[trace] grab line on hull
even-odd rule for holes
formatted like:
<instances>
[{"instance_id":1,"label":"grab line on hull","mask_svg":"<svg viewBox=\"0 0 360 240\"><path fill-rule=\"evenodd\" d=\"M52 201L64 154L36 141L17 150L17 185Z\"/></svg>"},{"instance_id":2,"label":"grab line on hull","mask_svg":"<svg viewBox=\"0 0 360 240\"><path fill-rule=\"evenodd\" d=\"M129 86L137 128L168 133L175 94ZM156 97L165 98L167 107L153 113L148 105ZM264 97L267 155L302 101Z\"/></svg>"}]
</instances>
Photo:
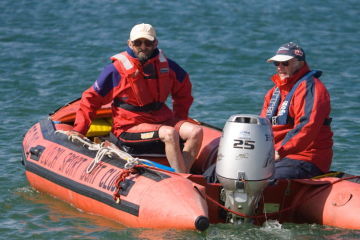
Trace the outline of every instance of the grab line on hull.
<instances>
[{"instance_id":1,"label":"grab line on hull","mask_svg":"<svg viewBox=\"0 0 360 240\"><path fill-rule=\"evenodd\" d=\"M87 186L82 184L50 171L31 162L25 160L25 169L30 172L34 173L34 174L58 185L85 196L101 202L112 207L117 209L128 213L135 216L139 216L139 205L123 200L119 203L116 203L111 195L93 188Z\"/></svg>"}]
</instances>

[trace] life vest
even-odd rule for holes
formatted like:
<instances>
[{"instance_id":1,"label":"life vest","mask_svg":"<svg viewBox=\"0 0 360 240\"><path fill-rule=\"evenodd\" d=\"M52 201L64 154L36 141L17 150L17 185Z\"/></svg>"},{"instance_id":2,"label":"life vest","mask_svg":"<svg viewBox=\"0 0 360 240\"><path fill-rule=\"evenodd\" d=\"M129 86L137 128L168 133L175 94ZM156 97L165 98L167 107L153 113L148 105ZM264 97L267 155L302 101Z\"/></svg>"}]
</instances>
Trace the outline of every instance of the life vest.
<instances>
[{"instance_id":1,"label":"life vest","mask_svg":"<svg viewBox=\"0 0 360 240\"><path fill-rule=\"evenodd\" d=\"M281 97L280 94L280 90L277 86L273 93L266 112L266 117L271 121L272 125L280 125L293 124L294 120L290 115L289 117L289 108L291 100L296 90L301 83L305 81L313 81L314 76L318 77L322 74L321 73L320 71L313 70L315 71L311 71L295 83L295 84L290 91L286 96L280 107L280 109L278 110L280 102ZM330 125L331 121L331 119L326 119L324 123L324 125Z\"/></svg>"},{"instance_id":2,"label":"life vest","mask_svg":"<svg viewBox=\"0 0 360 240\"><path fill-rule=\"evenodd\" d=\"M170 92L171 84L167 83L169 78L169 65L167 59L160 49L158 56L148 60L145 66L142 66L138 60L133 58L126 52L118 53L110 58L114 61L114 65L118 71L124 73L121 75L125 78L121 80L122 87L121 88L121 92L114 100L114 105L129 111L138 112L145 112L158 110L162 108ZM155 70L154 74L149 75L144 72L143 68L152 63L151 67ZM152 84L157 80L157 84Z\"/></svg>"}]
</instances>

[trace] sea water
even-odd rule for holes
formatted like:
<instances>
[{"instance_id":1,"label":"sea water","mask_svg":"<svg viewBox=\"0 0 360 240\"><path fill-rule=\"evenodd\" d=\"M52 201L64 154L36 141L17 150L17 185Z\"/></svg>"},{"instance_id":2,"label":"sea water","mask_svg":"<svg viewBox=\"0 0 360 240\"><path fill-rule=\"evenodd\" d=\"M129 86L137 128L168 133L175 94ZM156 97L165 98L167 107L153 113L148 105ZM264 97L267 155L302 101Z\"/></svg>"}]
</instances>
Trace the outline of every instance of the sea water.
<instances>
[{"instance_id":1,"label":"sea water","mask_svg":"<svg viewBox=\"0 0 360 240\"><path fill-rule=\"evenodd\" d=\"M304 48L310 68L324 71L321 78L331 94L334 138L334 155L332 169L360 176L359 146L360 136L360 97L359 64L360 60L359 27L360 6L357 0L332 1L319 0L292 1L288 0L258 1L253 0L243 1L196 0L176 1L56 0L31 1L27 0L1 0L0 5L0 99L1 106L0 143L0 210L0 239L351 239L360 238L360 231L347 230L313 224L269 223L259 227L248 224L237 226L226 224L211 225L206 232L170 230L150 230L127 228L117 223L85 213L61 201L31 189L25 177L21 159L22 155L21 144L24 133L35 123L62 105L81 96L82 91L91 86L112 55L124 50L132 25L144 22L153 24L158 32L159 45L168 57L174 60L190 74L195 99L190 112L192 117L215 126L222 128L228 117L234 114L259 114L262 105L264 94L273 85L269 78L276 68L266 62L281 44L291 41L297 42Z\"/></svg>"}]
</instances>

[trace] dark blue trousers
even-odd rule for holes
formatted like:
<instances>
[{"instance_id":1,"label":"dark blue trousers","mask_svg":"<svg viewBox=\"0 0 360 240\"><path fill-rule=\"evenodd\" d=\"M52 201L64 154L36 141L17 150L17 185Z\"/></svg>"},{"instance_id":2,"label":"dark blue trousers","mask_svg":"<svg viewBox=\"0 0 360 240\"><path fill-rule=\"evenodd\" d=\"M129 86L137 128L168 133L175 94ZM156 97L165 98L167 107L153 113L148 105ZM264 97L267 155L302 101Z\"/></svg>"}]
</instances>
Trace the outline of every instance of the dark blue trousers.
<instances>
[{"instance_id":1,"label":"dark blue trousers","mask_svg":"<svg viewBox=\"0 0 360 240\"><path fill-rule=\"evenodd\" d=\"M279 161L275 161L275 172L271 179L298 179L311 178L319 175L324 174L320 169L313 164L309 162L300 160L296 160L288 158L284 158Z\"/></svg>"}]
</instances>

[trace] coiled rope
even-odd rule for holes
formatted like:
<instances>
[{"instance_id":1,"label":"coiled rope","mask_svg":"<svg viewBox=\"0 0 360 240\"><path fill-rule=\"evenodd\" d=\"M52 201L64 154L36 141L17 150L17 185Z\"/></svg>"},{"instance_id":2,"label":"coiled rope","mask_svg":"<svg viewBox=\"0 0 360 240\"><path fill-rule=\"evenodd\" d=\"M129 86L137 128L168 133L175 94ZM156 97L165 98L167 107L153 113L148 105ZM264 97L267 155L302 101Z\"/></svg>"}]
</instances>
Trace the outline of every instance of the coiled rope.
<instances>
[{"instance_id":1,"label":"coiled rope","mask_svg":"<svg viewBox=\"0 0 360 240\"><path fill-rule=\"evenodd\" d=\"M135 174L139 172L139 168L142 167L153 168L150 166L146 166L142 164L146 163L155 166L151 161L134 157L127 153L121 150L115 145L109 141L105 141L101 143L95 143L85 137L73 134L67 131L58 130L54 133L60 133L64 134L68 136L68 140L75 143L76 142L80 143L84 147L92 151L97 151L95 156L93 160L88 166L86 171L89 175L102 160L106 156L110 158L116 156L126 161L124 168L115 182L115 186L116 188L113 195L113 198L116 203L120 203L120 194L122 187L121 183L125 181L127 177L131 174Z\"/></svg>"},{"instance_id":2,"label":"coiled rope","mask_svg":"<svg viewBox=\"0 0 360 240\"><path fill-rule=\"evenodd\" d=\"M68 140L75 143L76 142L80 143L83 146L92 151L97 151L96 155L93 160L88 166L86 171L89 175L93 170L102 160L106 156L110 158L116 156L126 161L124 168L126 169L130 169L137 165L145 163L152 165L154 164L151 161L134 157L127 153L121 150L114 144L108 141L105 141L101 143L95 143L85 137L80 136L75 134L71 134L67 131L58 130L54 133L60 133L64 134L68 136Z\"/></svg>"}]
</instances>

